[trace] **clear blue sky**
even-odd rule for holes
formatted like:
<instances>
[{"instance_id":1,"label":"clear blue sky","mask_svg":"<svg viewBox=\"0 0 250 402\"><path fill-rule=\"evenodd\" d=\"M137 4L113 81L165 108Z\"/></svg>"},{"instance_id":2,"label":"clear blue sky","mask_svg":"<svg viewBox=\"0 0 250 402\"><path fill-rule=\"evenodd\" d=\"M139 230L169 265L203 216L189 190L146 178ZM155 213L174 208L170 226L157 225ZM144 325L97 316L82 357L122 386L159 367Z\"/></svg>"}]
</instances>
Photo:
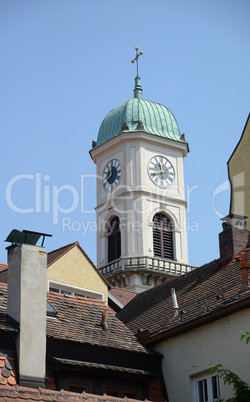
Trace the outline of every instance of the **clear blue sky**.
<instances>
[{"instance_id":1,"label":"clear blue sky","mask_svg":"<svg viewBox=\"0 0 250 402\"><path fill-rule=\"evenodd\" d=\"M96 264L95 202L95 166L89 155L92 140L96 140L100 124L108 112L133 96L135 67L130 61L135 55L135 45L144 51L139 67L144 98L164 105L172 111L190 146L190 152L184 162L188 207L187 211L189 262L198 266L219 256L218 234L221 230L220 217L228 214L230 196L227 180L227 162L240 137L249 112L250 56L249 0L154 0L122 0L0 0L1 93L0 97L1 163L0 200L1 215L0 230L0 262L6 262L5 239L12 229L26 229L54 234L45 242L48 251L77 241ZM57 213L57 197L61 208L69 211ZM89 177L80 185L82 176ZM71 204L78 196L80 203Z\"/></svg>"}]
</instances>

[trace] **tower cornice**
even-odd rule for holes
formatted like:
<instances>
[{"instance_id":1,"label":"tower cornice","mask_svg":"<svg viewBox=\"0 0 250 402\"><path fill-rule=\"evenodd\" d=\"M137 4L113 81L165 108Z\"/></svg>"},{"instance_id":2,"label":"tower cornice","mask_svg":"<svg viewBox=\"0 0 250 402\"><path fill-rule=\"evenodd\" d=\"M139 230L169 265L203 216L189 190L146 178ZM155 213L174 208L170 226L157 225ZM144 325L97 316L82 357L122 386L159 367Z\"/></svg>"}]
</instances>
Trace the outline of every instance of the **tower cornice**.
<instances>
[{"instance_id":1,"label":"tower cornice","mask_svg":"<svg viewBox=\"0 0 250 402\"><path fill-rule=\"evenodd\" d=\"M127 197L131 199L131 195L134 195L134 199L140 196L148 197L151 201L159 203L164 203L170 205L180 204L185 206L186 209L187 207L187 203L185 200L178 198L174 198L171 196L166 196L161 194L155 194L149 191L141 190L134 190L130 191L126 191L118 195L116 195L108 200L95 207L96 212L101 210L102 209L107 209L114 207L123 199Z\"/></svg>"},{"instance_id":2,"label":"tower cornice","mask_svg":"<svg viewBox=\"0 0 250 402\"><path fill-rule=\"evenodd\" d=\"M101 153L106 152L110 150L114 147L117 148L118 143L123 143L129 141L136 141L140 140L159 146L169 149L173 149L178 150L182 152L182 156L185 157L189 151L188 142L182 142L171 139L169 139L152 134L141 131L136 131L134 132L123 132L96 148L90 150L90 155L96 164L96 159Z\"/></svg>"}]
</instances>

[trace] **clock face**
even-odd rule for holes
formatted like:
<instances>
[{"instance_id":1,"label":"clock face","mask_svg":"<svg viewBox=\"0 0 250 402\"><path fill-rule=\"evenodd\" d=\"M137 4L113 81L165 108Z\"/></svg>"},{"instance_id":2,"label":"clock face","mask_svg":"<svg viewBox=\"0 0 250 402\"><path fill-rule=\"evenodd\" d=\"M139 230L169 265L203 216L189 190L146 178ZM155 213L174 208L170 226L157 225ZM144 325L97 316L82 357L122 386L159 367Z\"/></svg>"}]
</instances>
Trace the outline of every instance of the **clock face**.
<instances>
[{"instance_id":1,"label":"clock face","mask_svg":"<svg viewBox=\"0 0 250 402\"><path fill-rule=\"evenodd\" d=\"M109 161L105 167L103 173L102 180L103 186L106 191L111 191L118 185L121 175L121 166L119 161L115 159L114 159L110 161Z\"/></svg>"},{"instance_id":2,"label":"clock face","mask_svg":"<svg viewBox=\"0 0 250 402\"><path fill-rule=\"evenodd\" d=\"M165 188L169 186L173 183L175 176L175 172L173 167L169 160L162 156L158 155L151 158L148 168L149 175L153 182L157 185Z\"/></svg>"}]
</instances>

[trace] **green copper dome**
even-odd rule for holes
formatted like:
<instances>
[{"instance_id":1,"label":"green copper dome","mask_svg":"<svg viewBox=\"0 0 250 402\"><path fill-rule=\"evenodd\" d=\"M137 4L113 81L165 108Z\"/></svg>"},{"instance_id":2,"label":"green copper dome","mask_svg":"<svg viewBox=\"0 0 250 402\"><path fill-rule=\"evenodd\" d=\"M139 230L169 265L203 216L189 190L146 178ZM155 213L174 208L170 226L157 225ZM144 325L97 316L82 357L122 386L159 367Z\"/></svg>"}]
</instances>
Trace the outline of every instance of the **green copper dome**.
<instances>
[{"instance_id":1,"label":"green copper dome","mask_svg":"<svg viewBox=\"0 0 250 402\"><path fill-rule=\"evenodd\" d=\"M142 91L140 83L140 78L136 77L135 82L134 97L109 112L104 119L100 127L97 141L94 147L96 147L104 143L118 135L122 132L130 132L141 131L176 141L185 142L184 138L180 134L179 128L175 118L168 108L162 105L157 103L142 99L141 96Z\"/></svg>"}]
</instances>

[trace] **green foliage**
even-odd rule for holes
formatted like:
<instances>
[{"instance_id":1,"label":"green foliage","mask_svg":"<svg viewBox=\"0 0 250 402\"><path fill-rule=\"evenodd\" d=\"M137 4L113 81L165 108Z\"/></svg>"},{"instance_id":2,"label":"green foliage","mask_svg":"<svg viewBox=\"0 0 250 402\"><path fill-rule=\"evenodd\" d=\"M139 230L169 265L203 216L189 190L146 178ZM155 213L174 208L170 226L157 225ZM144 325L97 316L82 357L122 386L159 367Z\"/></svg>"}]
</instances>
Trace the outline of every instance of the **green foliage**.
<instances>
[{"instance_id":1,"label":"green foliage","mask_svg":"<svg viewBox=\"0 0 250 402\"><path fill-rule=\"evenodd\" d=\"M234 393L234 397L227 400L226 402L249 402L250 400L250 387L243 381L234 373L228 369L224 369L222 365L219 364L214 367L211 370L212 374L216 369L221 378L224 380L224 384L232 385L233 387ZM247 345L249 343L250 339L250 331L243 334L240 330L241 338L241 342L244 338L245 339ZM219 398L218 402L222 402L226 400L223 398Z\"/></svg>"},{"instance_id":2,"label":"green foliage","mask_svg":"<svg viewBox=\"0 0 250 402\"><path fill-rule=\"evenodd\" d=\"M250 337L250 332L246 332L244 335L240 330L241 337L241 341L242 340L245 338L247 345L249 343Z\"/></svg>"},{"instance_id":3,"label":"green foliage","mask_svg":"<svg viewBox=\"0 0 250 402\"><path fill-rule=\"evenodd\" d=\"M218 364L218 365L212 368L211 370L212 374L216 369L218 372L219 376L223 379L225 384L232 385L233 387L234 393L234 397L227 400L226 402L249 402L250 400L250 389L248 385L243 381L234 373L228 369L224 369L222 365ZM225 401L225 399L219 399L220 402Z\"/></svg>"}]
</instances>

